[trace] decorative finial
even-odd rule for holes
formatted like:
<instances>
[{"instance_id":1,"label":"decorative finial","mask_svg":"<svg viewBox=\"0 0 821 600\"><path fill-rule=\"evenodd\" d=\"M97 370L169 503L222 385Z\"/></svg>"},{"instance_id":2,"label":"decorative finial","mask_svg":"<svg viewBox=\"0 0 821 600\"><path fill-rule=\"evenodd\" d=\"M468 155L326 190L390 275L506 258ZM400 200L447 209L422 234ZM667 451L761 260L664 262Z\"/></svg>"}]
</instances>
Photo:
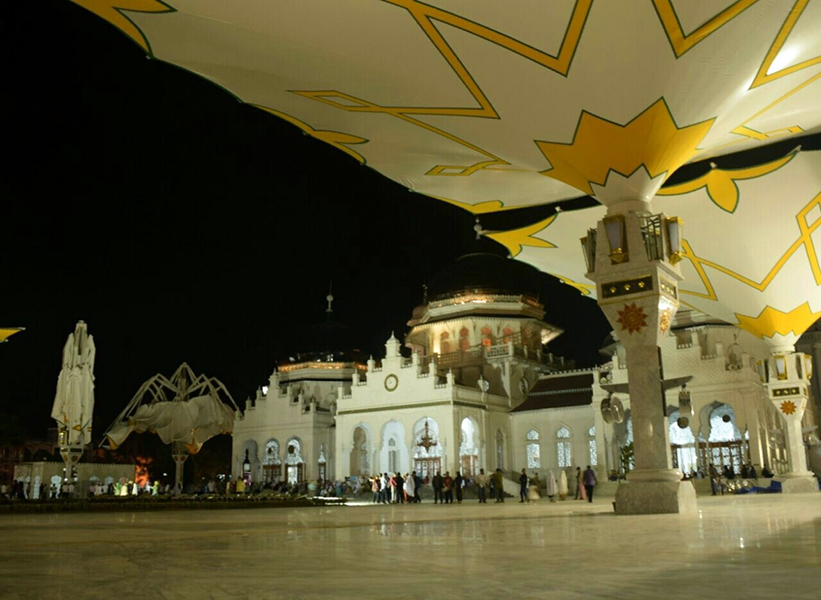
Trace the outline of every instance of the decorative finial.
<instances>
[{"instance_id":1,"label":"decorative finial","mask_svg":"<svg viewBox=\"0 0 821 600\"><path fill-rule=\"evenodd\" d=\"M332 281L330 281L329 284L329 292L327 296L326 297L327 303L328 301L328 306L326 310L326 313L333 313L332 304L334 297L332 294Z\"/></svg>"},{"instance_id":2,"label":"decorative finial","mask_svg":"<svg viewBox=\"0 0 821 600\"><path fill-rule=\"evenodd\" d=\"M476 233L476 240L479 240L481 237L482 232L483 234L483 229L478 216L475 219L475 224L473 228Z\"/></svg>"}]
</instances>

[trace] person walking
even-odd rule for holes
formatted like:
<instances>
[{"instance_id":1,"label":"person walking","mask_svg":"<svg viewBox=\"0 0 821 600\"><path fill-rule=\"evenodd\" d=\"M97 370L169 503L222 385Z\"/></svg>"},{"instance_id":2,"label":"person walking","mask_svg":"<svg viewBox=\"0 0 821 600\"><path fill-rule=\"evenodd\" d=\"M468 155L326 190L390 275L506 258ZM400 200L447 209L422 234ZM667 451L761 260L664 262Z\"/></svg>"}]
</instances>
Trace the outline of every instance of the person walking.
<instances>
[{"instance_id":1,"label":"person walking","mask_svg":"<svg viewBox=\"0 0 821 600\"><path fill-rule=\"evenodd\" d=\"M383 473L380 485L381 485L382 503L389 503L390 483L389 485L390 479L387 473Z\"/></svg>"},{"instance_id":2,"label":"person walking","mask_svg":"<svg viewBox=\"0 0 821 600\"><path fill-rule=\"evenodd\" d=\"M583 481L588 501L588 502L592 503L593 498L593 494L594 488L597 483L596 475L589 465L588 465L583 475Z\"/></svg>"},{"instance_id":3,"label":"person walking","mask_svg":"<svg viewBox=\"0 0 821 600\"><path fill-rule=\"evenodd\" d=\"M401 475L398 471L395 476L396 488L396 503L404 503L405 500L404 495L404 480Z\"/></svg>"},{"instance_id":4,"label":"person walking","mask_svg":"<svg viewBox=\"0 0 821 600\"><path fill-rule=\"evenodd\" d=\"M378 476L371 478L371 485L373 493L373 498L372 503L378 503L380 500L380 478Z\"/></svg>"},{"instance_id":5,"label":"person walking","mask_svg":"<svg viewBox=\"0 0 821 600\"><path fill-rule=\"evenodd\" d=\"M712 495L715 496L717 495L719 477L718 472L714 464L710 463L708 471L709 473Z\"/></svg>"},{"instance_id":6,"label":"person walking","mask_svg":"<svg viewBox=\"0 0 821 600\"><path fill-rule=\"evenodd\" d=\"M406 476L404 484L404 488L406 499L408 503L415 503L415 498L416 493L415 486L416 483L415 478L415 473Z\"/></svg>"},{"instance_id":7,"label":"person walking","mask_svg":"<svg viewBox=\"0 0 821 600\"><path fill-rule=\"evenodd\" d=\"M520 503L525 503L527 500L527 493L528 477L526 473L526 469L523 468L519 479L520 487Z\"/></svg>"},{"instance_id":8,"label":"person walking","mask_svg":"<svg viewBox=\"0 0 821 600\"><path fill-rule=\"evenodd\" d=\"M583 488L582 473L580 467L576 467L575 480L576 486L574 500L578 500L582 499L581 496L581 491Z\"/></svg>"},{"instance_id":9,"label":"person walking","mask_svg":"<svg viewBox=\"0 0 821 600\"><path fill-rule=\"evenodd\" d=\"M440 472L438 470L432 481L432 486L434 490L434 503L444 503L444 499L442 494L443 484L443 479Z\"/></svg>"},{"instance_id":10,"label":"person walking","mask_svg":"<svg viewBox=\"0 0 821 600\"><path fill-rule=\"evenodd\" d=\"M391 475L389 480L390 492L390 503L397 503L397 484L395 475Z\"/></svg>"},{"instance_id":11,"label":"person walking","mask_svg":"<svg viewBox=\"0 0 821 600\"><path fill-rule=\"evenodd\" d=\"M462 475L457 470L456 475L454 481L454 488L455 490L457 503L461 504L463 497L463 489L464 481Z\"/></svg>"},{"instance_id":12,"label":"person walking","mask_svg":"<svg viewBox=\"0 0 821 600\"><path fill-rule=\"evenodd\" d=\"M486 503L486 497L487 477L485 474L484 469L480 469L479 473L474 479L475 484L477 488L477 492L479 500L479 503Z\"/></svg>"},{"instance_id":13,"label":"person walking","mask_svg":"<svg viewBox=\"0 0 821 600\"><path fill-rule=\"evenodd\" d=\"M504 503L503 476L501 469L498 467L492 476L493 486L496 491L496 503Z\"/></svg>"},{"instance_id":14,"label":"person walking","mask_svg":"<svg viewBox=\"0 0 821 600\"><path fill-rule=\"evenodd\" d=\"M420 493L423 482L420 476L414 471L412 474L412 478L414 479L414 503L421 503L421 497Z\"/></svg>"},{"instance_id":15,"label":"person walking","mask_svg":"<svg viewBox=\"0 0 821 600\"><path fill-rule=\"evenodd\" d=\"M453 504L453 479L447 470L443 479L444 499L444 503L449 504Z\"/></svg>"}]
</instances>

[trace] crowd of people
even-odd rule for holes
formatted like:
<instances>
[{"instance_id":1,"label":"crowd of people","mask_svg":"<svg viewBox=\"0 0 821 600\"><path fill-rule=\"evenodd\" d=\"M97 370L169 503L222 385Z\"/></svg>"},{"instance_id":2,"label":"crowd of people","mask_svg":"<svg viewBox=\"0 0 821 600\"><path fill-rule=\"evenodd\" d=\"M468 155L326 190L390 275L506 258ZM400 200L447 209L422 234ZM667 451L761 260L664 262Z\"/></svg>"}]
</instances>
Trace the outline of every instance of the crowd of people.
<instances>
[{"instance_id":1,"label":"crowd of people","mask_svg":"<svg viewBox=\"0 0 821 600\"><path fill-rule=\"evenodd\" d=\"M422 477L415 471L408 473L387 473L377 474L368 478L367 485L372 493L372 504L387 504L418 503L422 501L420 493L424 485L432 487L434 504L462 504L466 490L474 490L479 503L487 503L488 498L493 499L495 503L504 503L506 495L504 489L504 475L500 468L487 475L484 469L480 469L478 474L472 477L462 474L458 470L453 477L448 470L443 474L439 471L432 477ZM526 469L522 469L519 479L519 503L531 503L540 499L542 483L535 472L532 477L528 475ZM595 472L589 467L583 472L577 467L576 480L576 498L592 502L594 489L597 484ZM549 499L565 499L567 495L567 476L562 471L559 483L550 471L545 491Z\"/></svg>"},{"instance_id":2,"label":"crowd of people","mask_svg":"<svg viewBox=\"0 0 821 600\"><path fill-rule=\"evenodd\" d=\"M179 496L184 492L189 495L254 496L274 494L278 495L332 498L360 497L370 492L373 504L422 503L422 490L428 486L432 491L434 504L461 504L467 494L484 504L491 498L496 504L505 502L504 475L500 468L486 475L484 468L477 474L471 477L458 471L452 476L449 471L437 472L432 476L422 476L415 471L408 473L384 473L371 476L352 476L337 480L321 479L308 481L290 482L275 476L269 480L253 482L243 478L233 480L229 477L206 479L187 485L185 490L167 483L121 479L117 481L91 481L87 491L88 497L130 497L172 495ZM80 490L75 482L65 480L61 485L41 483L37 494L33 492L32 482L20 480L0 487L0 500L63 500L78 499ZM558 482L551 470L544 485L535 472L531 477L523 468L519 477L519 502L527 503L539 500L543 487L549 500L565 499L568 495L566 474L562 469ZM594 471L588 466L586 470L576 469L575 498L592 501L596 478Z\"/></svg>"},{"instance_id":3,"label":"crowd of people","mask_svg":"<svg viewBox=\"0 0 821 600\"><path fill-rule=\"evenodd\" d=\"M727 482L736 479L736 474L730 465L724 465L720 471L712 462L708 468L708 474L710 479L712 495L715 496L719 494L723 495L727 487ZM758 480L758 474L755 468L752 464L743 464L738 475L741 480ZM762 470L762 477L771 479L774 475L765 464ZM704 475L700 468L694 477L703 478Z\"/></svg>"}]
</instances>

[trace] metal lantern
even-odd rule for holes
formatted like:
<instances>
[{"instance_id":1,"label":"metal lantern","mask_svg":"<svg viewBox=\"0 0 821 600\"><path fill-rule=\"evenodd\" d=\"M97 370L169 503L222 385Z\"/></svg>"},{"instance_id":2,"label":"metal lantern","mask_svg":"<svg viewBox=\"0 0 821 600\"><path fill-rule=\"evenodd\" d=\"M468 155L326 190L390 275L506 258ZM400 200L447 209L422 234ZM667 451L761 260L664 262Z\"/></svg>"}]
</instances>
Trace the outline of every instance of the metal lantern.
<instances>
[{"instance_id":1,"label":"metal lantern","mask_svg":"<svg viewBox=\"0 0 821 600\"><path fill-rule=\"evenodd\" d=\"M624 420L624 408L621 400L612 394L611 394L601 402L601 410L604 421L609 424L614 423L622 423Z\"/></svg>"},{"instance_id":2,"label":"metal lantern","mask_svg":"<svg viewBox=\"0 0 821 600\"><path fill-rule=\"evenodd\" d=\"M776 370L777 380L785 380L788 378L786 356L782 355L775 355L774 359Z\"/></svg>"},{"instance_id":3,"label":"metal lantern","mask_svg":"<svg viewBox=\"0 0 821 600\"><path fill-rule=\"evenodd\" d=\"M672 264L676 264L681 261L683 257L682 244L682 220L678 217L670 217L665 220L668 248L668 259Z\"/></svg>"},{"instance_id":4,"label":"metal lantern","mask_svg":"<svg viewBox=\"0 0 821 600\"><path fill-rule=\"evenodd\" d=\"M595 271L596 252L597 240L596 230L593 229L588 230L588 235L581 239L581 243L583 250L583 254L585 261L587 272L591 273Z\"/></svg>"},{"instance_id":5,"label":"metal lantern","mask_svg":"<svg viewBox=\"0 0 821 600\"><path fill-rule=\"evenodd\" d=\"M689 425L689 418L684 416L677 418L677 424L680 429L686 429Z\"/></svg>"},{"instance_id":6,"label":"metal lantern","mask_svg":"<svg viewBox=\"0 0 821 600\"><path fill-rule=\"evenodd\" d=\"M694 411L689 390L687 390L686 383L681 386L679 394L679 410L682 417L687 419L687 421L694 416ZM680 425L683 429L686 425L682 426Z\"/></svg>"},{"instance_id":7,"label":"metal lantern","mask_svg":"<svg viewBox=\"0 0 821 600\"><path fill-rule=\"evenodd\" d=\"M603 223L610 247L610 251L609 255L613 264L619 264L629 261L629 256L627 247L625 219L623 215L612 215L604 218Z\"/></svg>"}]
</instances>

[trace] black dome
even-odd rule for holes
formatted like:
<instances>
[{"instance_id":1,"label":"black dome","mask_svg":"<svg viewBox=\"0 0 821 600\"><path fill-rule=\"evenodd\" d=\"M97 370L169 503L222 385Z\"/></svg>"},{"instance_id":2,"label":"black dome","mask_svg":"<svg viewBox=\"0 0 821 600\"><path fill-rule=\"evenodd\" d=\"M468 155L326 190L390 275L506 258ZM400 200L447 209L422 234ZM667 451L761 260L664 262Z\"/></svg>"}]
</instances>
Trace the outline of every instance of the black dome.
<instances>
[{"instance_id":1,"label":"black dome","mask_svg":"<svg viewBox=\"0 0 821 600\"><path fill-rule=\"evenodd\" d=\"M326 314L326 318L321 322L311 325L302 331L296 350L287 360L280 360L278 364L286 364L296 362L330 361L335 362L362 362L365 358L357 342L357 333L352 327L333 319L331 314Z\"/></svg>"},{"instance_id":2,"label":"black dome","mask_svg":"<svg viewBox=\"0 0 821 600\"><path fill-rule=\"evenodd\" d=\"M527 295L538 299L540 271L524 263L489 253L474 253L462 256L428 282L428 301L435 301L477 291L516 295Z\"/></svg>"}]
</instances>

